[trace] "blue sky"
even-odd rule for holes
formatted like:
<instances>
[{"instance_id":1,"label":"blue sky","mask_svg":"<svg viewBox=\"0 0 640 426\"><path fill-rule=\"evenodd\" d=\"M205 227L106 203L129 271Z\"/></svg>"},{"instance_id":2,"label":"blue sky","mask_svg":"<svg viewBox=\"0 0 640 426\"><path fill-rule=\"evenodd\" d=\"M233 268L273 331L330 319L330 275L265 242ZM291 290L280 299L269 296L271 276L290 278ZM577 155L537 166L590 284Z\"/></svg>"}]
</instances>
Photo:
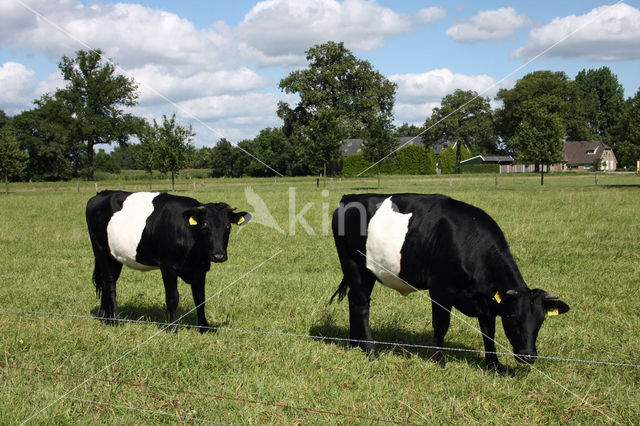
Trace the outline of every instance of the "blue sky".
<instances>
[{"instance_id":1,"label":"blue sky","mask_svg":"<svg viewBox=\"0 0 640 426\"><path fill-rule=\"evenodd\" d=\"M423 123L442 97L456 89L474 90L492 99L501 87L511 88L517 79L530 72L543 69L566 72L573 79L579 70L607 66L618 76L628 98L640 88L640 0L622 2L582 1L548 1L526 2L470 1L446 2L430 1L342 0L191 1L143 0L132 2L64 0L3 0L0 4L0 108L11 115L32 107L33 99L64 85L56 67L61 55L73 55L77 49L100 48L140 85L140 103L133 111L150 119L176 112L181 122L194 125L197 146L212 145L223 136L235 142L255 136L262 128L282 125L275 113L278 100L294 104L297 97L283 94L276 86L291 70L305 66L304 50L328 40L343 41L352 52L398 84L394 114L396 122Z\"/></svg>"}]
</instances>

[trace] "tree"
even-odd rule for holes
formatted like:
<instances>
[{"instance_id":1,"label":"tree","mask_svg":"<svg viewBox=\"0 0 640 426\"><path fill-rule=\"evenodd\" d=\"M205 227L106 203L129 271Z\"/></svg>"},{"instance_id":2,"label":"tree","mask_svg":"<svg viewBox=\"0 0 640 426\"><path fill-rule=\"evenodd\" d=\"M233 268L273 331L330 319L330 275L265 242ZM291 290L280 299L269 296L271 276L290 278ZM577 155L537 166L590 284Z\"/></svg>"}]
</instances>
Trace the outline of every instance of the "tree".
<instances>
[{"instance_id":1,"label":"tree","mask_svg":"<svg viewBox=\"0 0 640 426\"><path fill-rule=\"evenodd\" d=\"M368 123L380 115L391 116L396 85L374 70L368 61L357 59L343 44L330 41L307 50L308 69L294 71L280 81L279 87L286 93L299 94L300 100L296 107L292 108L285 102L278 103L278 115L284 122L283 132L295 143L296 149L303 151L315 170L334 164L341 159L339 152L342 140L348 136L355 137L360 135Z\"/></svg>"},{"instance_id":2,"label":"tree","mask_svg":"<svg viewBox=\"0 0 640 426\"><path fill-rule=\"evenodd\" d=\"M153 179L153 170L158 167L158 161L157 156L158 152L157 143L158 145L157 138L154 127L148 124L146 124L139 129L138 136L140 144L136 145L133 152L137 165L150 174L150 189L152 189Z\"/></svg>"},{"instance_id":3,"label":"tree","mask_svg":"<svg viewBox=\"0 0 640 426\"><path fill-rule=\"evenodd\" d=\"M248 156L245 160L246 164L243 169L246 174L250 176L271 176L274 170L283 175L292 175L292 170L291 165L293 154L293 148L289 140L280 128L267 128L260 131L259 135L252 140L241 142L240 146L247 151L252 153L255 157L260 159L260 161ZM265 164L268 164L268 168Z\"/></svg>"},{"instance_id":4,"label":"tree","mask_svg":"<svg viewBox=\"0 0 640 426\"><path fill-rule=\"evenodd\" d=\"M627 99L624 106L622 114L620 130L620 137L622 141L619 148L619 165L624 167L635 166L640 159L640 90L639 88L634 97Z\"/></svg>"},{"instance_id":5,"label":"tree","mask_svg":"<svg viewBox=\"0 0 640 426\"><path fill-rule=\"evenodd\" d=\"M371 121L364 131L364 139L362 147L362 151L365 159L374 163L377 169L377 178L378 190L380 187L380 163L387 158L391 156L398 144L398 140L394 137L392 124L390 119L383 115L379 115Z\"/></svg>"},{"instance_id":6,"label":"tree","mask_svg":"<svg viewBox=\"0 0 640 426\"><path fill-rule=\"evenodd\" d=\"M169 119L164 114L161 126L154 119L152 134L155 139L155 144L152 145L158 169L163 173L171 172L172 190L175 190L175 176L185 165L188 150L192 147L192 140L195 135L190 125L187 127L180 126L176 121L175 112Z\"/></svg>"},{"instance_id":7,"label":"tree","mask_svg":"<svg viewBox=\"0 0 640 426\"><path fill-rule=\"evenodd\" d=\"M35 109L24 111L12 118L11 125L22 148L27 151L29 159L25 173L29 179L58 180L64 180L72 178L85 165L85 153L71 136L70 130L72 118L70 112L61 101L48 95L43 95L42 97L34 101Z\"/></svg>"},{"instance_id":8,"label":"tree","mask_svg":"<svg viewBox=\"0 0 640 426\"><path fill-rule=\"evenodd\" d=\"M513 149L510 139L514 136L516 130L525 118L528 103L535 101L539 107L552 114L556 114L560 119L567 135L570 140L590 140L591 133L587 124L587 111L588 107L580 89L575 82L571 81L564 72L535 71L518 80L512 89L500 89L496 97L504 105L495 112L495 125L497 133L509 148Z\"/></svg>"},{"instance_id":9,"label":"tree","mask_svg":"<svg viewBox=\"0 0 640 426\"><path fill-rule=\"evenodd\" d=\"M94 170L111 173L120 173L120 169L118 165L114 160L114 158L103 149L99 149L95 156L94 161Z\"/></svg>"},{"instance_id":10,"label":"tree","mask_svg":"<svg viewBox=\"0 0 640 426\"><path fill-rule=\"evenodd\" d=\"M17 140L11 129L7 126L0 128L0 176L4 177L5 185L5 193L9 193L8 185L9 179L19 176L22 171L26 168L28 157L27 153L22 149L21 149Z\"/></svg>"},{"instance_id":11,"label":"tree","mask_svg":"<svg viewBox=\"0 0 640 426\"><path fill-rule=\"evenodd\" d=\"M102 61L102 50L93 50L87 51L79 50L76 54L76 58L62 57L59 67L64 79L68 82L66 87L57 91L55 96L64 103L73 118L71 128L72 137L78 142L83 144L86 150L87 172L87 178L93 181L94 163L94 146L100 144L109 144L115 141L120 143L126 142L131 134L135 134L140 123L130 114L124 112L123 108L135 106L137 98L137 87L133 80L121 75L116 75L113 63Z\"/></svg>"},{"instance_id":12,"label":"tree","mask_svg":"<svg viewBox=\"0 0 640 426\"><path fill-rule=\"evenodd\" d=\"M455 147L449 146L439 152L438 157L438 165L440 169L442 174L452 174L456 172L456 167L458 157L459 157L461 162L467 159L473 157L471 153L466 147L462 146L460 147L458 142Z\"/></svg>"},{"instance_id":13,"label":"tree","mask_svg":"<svg viewBox=\"0 0 640 426\"><path fill-rule=\"evenodd\" d=\"M344 125L344 123L334 110L326 109L320 111L311 118L304 134L307 141L305 153L311 164L317 167L322 167L322 174L324 177L326 186L327 164L335 166L337 162L341 157L340 148L344 139L348 137L348 131Z\"/></svg>"},{"instance_id":14,"label":"tree","mask_svg":"<svg viewBox=\"0 0 640 426\"><path fill-rule=\"evenodd\" d=\"M236 157L236 148L226 139L222 137L217 143L212 150L211 157L211 176L215 178L220 177L236 177L240 176L234 168L234 165Z\"/></svg>"},{"instance_id":15,"label":"tree","mask_svg":"<svg viewBox=\"0 0 640 426\"><path fill-rule=\"evenodd\" d=\"M440 107L434 108L431 117L426 120L425 125L426 131L424 137L428 145L445 142L456 142L456 157L455 172L460 174L460 161L462 161L462 145L468 147L472 152L481 153L492 153L497 150L496 139L493 129L493 119L489 99L481 97L474 91L465 91L458 89L451 94L447 95L442 99Z\"/></svg>"},{"instance_id":16,"label":"tree","mask_svg":"<svg viewBox=\"0 0 640 426\"><path fill-rule=\"evenodd\" d=\"M518 126L510 143L520 152L520 158L524 161L528 161L541 165L540 169L541 177L541 186L544 182L544 167L563 160L565 131L562 121L558 114L549 112L544 106L537 105L536 101L525 104L523 120Z\"/></svg>"},{"instance_id":17,"label":"tree","mask_svg":"<svg viewBox=\"0 0 640 426\"><path fill-rule=\"evenodd\" d=\"M396 127L394 130L394 135L397 137L413 137L421 134L424 129L418 126L404 122L402 125Z\"/></svg>"},{"instance_id":18,"label":"tree","mask_svg":"<svg viewBox=\"0 0 640 426\"><path fill-rule=\"evenodd\" d=\"M575 78L575 82L580 89L587 105L587 120L590 131L596 138L612 146L615 152L618 150L618 140L615 136L618 130L624 104L624 90L617 77L608 67L604 67L594 70L592 69L580 71Z\"/></svg>"},{"instance_id":19,"label":"tree","mask_svg":"<svg viewBox=\"0 0 640 426\"><path fill-rule=\"evenodd\" d=\"M10 119L6 114L4 110L0 109L0 131L10 120Z\"/></svg>"},{"instance_id":20,"label":"tree","mask_svg":"<svg viewBox=\"0 0 640 426\"><path fill-rule=\"evenodd\" d=\"M111 153L111 156L117 168L121 170L134 170L139 168L136 162L135 155L135 150L138 145L133 145L128 143L126 144L121 144L116 146Z\"/></svg>"}]
</instances>

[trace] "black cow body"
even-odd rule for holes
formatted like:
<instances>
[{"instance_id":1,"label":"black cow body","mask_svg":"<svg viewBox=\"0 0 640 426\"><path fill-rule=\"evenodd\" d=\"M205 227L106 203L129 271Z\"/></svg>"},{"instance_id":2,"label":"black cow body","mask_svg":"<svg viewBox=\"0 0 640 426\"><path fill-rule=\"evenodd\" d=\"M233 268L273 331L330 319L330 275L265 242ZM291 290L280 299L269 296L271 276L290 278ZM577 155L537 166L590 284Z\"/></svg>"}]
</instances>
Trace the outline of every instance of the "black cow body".
<instances>
[{"instance_id":1,"label":"black cow body","mask_svg":"<svg viewBox=\"0 0 640 426\"><path fill-rule=\"evenodd\" d=\"M466 315L478 318L483 336L487 365L499 368L494 339L496 316L501 316L506 335L512 344L518 360L533 363L537 355L535 343L538 332L547 312L552 315L566 312L570 308L556 297L538 289L532 290L527 287L513 259L503 233L493 219L480 209L441 195L407 194L357 194L344 196L338 209L334 212L332 225L334 237L344 277L334 296L344 297L348 290L350 317L350 338L366 351L375 353L369 322L370 295L376 280L404 295L416 290L429 290L432 303L432 316L435 346L443 347L450 320L450 310L454 307ZM435 356L444 366L444 355L439 351Z\"/></svg>"},{"instance_id":2,"label":"black cow body","mask_svg":"<svg viewBox=\"0 0 640 426\"><path fill-rule=\"evenodd\" d=\"M113 318L118 312L116 297L116 282L120 274L123 264L138 270L161 269L170 323L174 323L179 297L177 286L178 276L190 284L197 309L198 326L207 327L204 308L205 294L205 276L210 267L210 262L223 262L227 260L227 247L231 223L244 224L251 218L246 212L233 213L234 208L224 203L212 203L204 205L194 199L167 194L147 192L132 193L120 191L102 191L88 201L86 209L86 218L95 259L93 278L97 292L101 297L100 317Z\"/></svg>"}]
</instances>

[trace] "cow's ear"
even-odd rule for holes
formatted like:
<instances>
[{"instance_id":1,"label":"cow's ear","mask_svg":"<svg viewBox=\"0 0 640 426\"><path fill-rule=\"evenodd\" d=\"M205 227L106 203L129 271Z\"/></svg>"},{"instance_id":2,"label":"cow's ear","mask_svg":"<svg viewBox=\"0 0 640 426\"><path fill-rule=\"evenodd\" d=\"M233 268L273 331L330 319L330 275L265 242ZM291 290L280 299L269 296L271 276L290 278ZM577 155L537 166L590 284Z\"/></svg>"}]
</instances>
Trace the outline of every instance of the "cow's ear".
<instances>
[{"instance_id":1,"label":"cow's ear","mask_svg":"<svg viewBox=\"0 0 640 426\"><path fill-rule=\"evenodd\" d=\"M194 209L190 209L183 211L182 216L189 226L196 226L201 225L204 214L204 208L195 208Z\"/></svg>"},{"instance_id":2,"label":"cow's ear","mask_svg":"<svg viewBox=\"0 0 640 426\"><path fill-rule=\"evenodd\" d=\"M568 305L564 302L560 300L556 299L549 299L545 298L543 301L545 311L548 316L554 316L559 315L565 313L570 309Z\"/></svg>"},{"instance_id":3,"label":"cow's ear","mask_svg":"<svg viewBox=\"0 0 640 426\"><path fill-rule=\"evenodd\" d=\"M238 225L243 225L250 221L252 217L249 213L245 212L229 212L229 218L231 223Z\"/></svg>"}]
</instances>

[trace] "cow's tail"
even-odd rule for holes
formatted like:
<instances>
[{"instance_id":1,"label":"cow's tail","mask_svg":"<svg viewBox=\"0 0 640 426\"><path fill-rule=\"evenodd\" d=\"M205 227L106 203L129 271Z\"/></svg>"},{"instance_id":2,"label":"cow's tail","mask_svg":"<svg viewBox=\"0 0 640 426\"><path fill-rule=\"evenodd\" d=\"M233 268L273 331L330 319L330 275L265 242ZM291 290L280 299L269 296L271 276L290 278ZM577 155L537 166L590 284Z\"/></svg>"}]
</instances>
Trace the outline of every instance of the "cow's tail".
<instances>
[{"instance_id":1,"label":"cow's tail","mask_svg":"<svg viewBox=\"0 0 640 426\"><path fill-rule=\"evenodd\" d=\"M340 301L344 298L347 293L349 286L348 281L344 277L338 288L334 294L332 296L329 302L330 303L332 303L335 297L338 296L338 301Z\"/></svg>"},{"instance_id":2,"label":"cow's tail","mask_svg":"<svg viewBox=\"0 0 640 426\"><path fill-rule=\"evenodd\" d=\"M94 268L92 278L94 284L96 289L96 293L97 297L101 297L102 289L102 287L100 283L102 282L101 276L101 272L97 262L94 264Z\"/></svg>"}]
</instances>

